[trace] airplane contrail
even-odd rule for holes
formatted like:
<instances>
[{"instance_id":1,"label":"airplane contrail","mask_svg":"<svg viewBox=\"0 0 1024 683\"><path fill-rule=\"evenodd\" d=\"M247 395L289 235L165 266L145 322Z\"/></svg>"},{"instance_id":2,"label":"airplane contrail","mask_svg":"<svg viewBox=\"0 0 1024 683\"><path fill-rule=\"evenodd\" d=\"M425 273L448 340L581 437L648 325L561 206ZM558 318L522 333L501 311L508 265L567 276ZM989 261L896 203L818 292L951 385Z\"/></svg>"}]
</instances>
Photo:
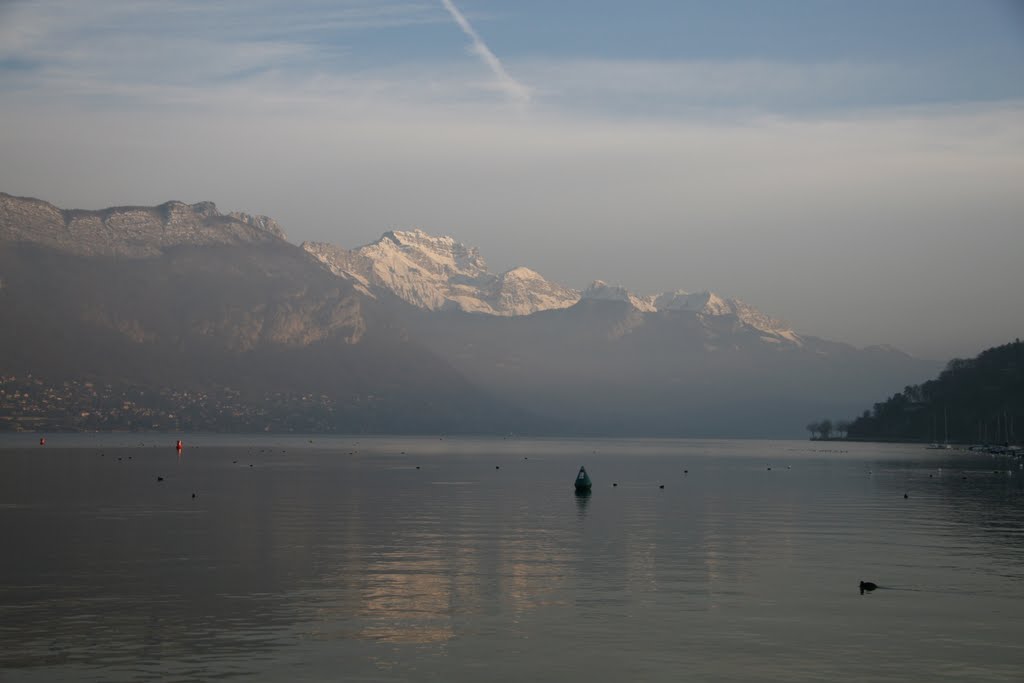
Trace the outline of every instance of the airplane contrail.
<instances>
[{"instance_id":1,"label":"airplane contrail","mask_svg":"<svg viewBox=\"0 0 1024 683\"><path fill-rule=\"evenodd\" d=\"M471 51L479 57L492 72L496 78L500 87L511 100L521 105L527 104L531 97L530 89L510 76L497 56L492 52L459 9L455 6L452 0L440 0L460 28L471 39Z\"/></svg>"}]
</instances>

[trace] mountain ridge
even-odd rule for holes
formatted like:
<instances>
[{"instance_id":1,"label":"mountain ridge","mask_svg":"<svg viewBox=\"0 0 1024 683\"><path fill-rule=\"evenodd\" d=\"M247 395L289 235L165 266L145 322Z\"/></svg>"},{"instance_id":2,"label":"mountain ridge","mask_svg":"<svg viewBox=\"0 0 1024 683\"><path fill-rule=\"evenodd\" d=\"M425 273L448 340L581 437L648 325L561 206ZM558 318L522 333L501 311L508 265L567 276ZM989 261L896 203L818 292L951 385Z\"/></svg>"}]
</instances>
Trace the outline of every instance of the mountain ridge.
<instances>
[{"instance_id":1,"label":"mountain ridge","mask_svg":"<svg viewBox=\"0 0 1024 683\"><path fill-rule=\"evenodd\" d=\"M385 231L378 240L351 250L331 243L306 241L297 246L337 276L350 281L360 293L376 298L384 290L417 307L432 311L455 310L488 315L523 316L546 310L566 309L586 299L621 300L646 313L689 312L706 317L733 317L740 323L763 333L765 343L801 345L804 337L782 322L737 299L724 297L708 290L693 293L680 290L640 296L622 287L597 280L581 291L549 281L539 273L522 265L500 273L491 273L478 249L448 236L434 236L420 229ZM176 246L249 244L277 240L291 244L278 223L270 217L239 212L220 213L213 202L206 201L189 204L173 200L153 207L126 205L97 210L61 209L43 200L0 193L0 240L29 241L84 255L110 254L132 258L148 258ZM36 209L37 215L25 220L32 212L18 209L27 205Z\"/></svg>"},{"instance_id":2,"label":"mountain ridge","mask_svg":"<svg viewBox=\"0 0 1024 683\"><path fill-rule=\"evenodd\" d=\"M678 290L645 296L636 295L623 287L596 280L582 291L552 283L531 268L519 266L499 274L490 273L478 249L460 242L449 236L433 236L419 229L409 231L388 230L375 242L350 250L330 243L304 242L301 246L339 276L357 280L369 293L375 288L384 288L417 307L429 310L459 310L470 313L505 316L529 315L540 311L567 308L585 299L623 301L642 312L688 311L706 316L733 316L743 323L764 332L773 343L802 344L801 336L780 321L737 299L723 297L708 290L694 293Z\"/></svg>"},{"instance_id":3,"label":"mountain ridge","mask_svg":"<svg viewBox=\"0 0 1024 683\"><path fill-rule=\"evenodd\" d=\"M798 334L744 303L708 292L670 292L642 298L621 287L598 282L583 292L560 287L525 266L491 274L477 249L422 232L388 231L369 252L311 243L292 245L275 222L243 213L221 214L214 204L170 202L154 207L115 207L101 211L62 210L43 201L0 196L0 375L48 377L58 386L70 379L129 386L148 394L238 396L239 407L226 406L223 424L232 429L304 429L392 433L491 433L665 436L791 436L802 434L808 416L849 414L866 401L927 377L934 367L884 346L865 349ZM275 416L261 408L269 396L298 398L273 399Z\"/></svg>"},{"instance_id":4,"label":"mountain ridge","mask_svg":"<svg viewBox=\"0 0 1024 683\"><path fill-rule=\"evenodd\" d=\"M457 241L449 236L436 237L418 229L408 231L388 230L375 242L350 250L330 243L304 242L301 247L320 260L337 275L354 279L369 289L377 287L387 289L413 305L429 310L453 309L492 315L526 315L541 310L566 307L578 300L578 291L549 282L537 272L525 267L517 267L499 274L491 273L477 249Z\"/></svg>"},{"instance_id":5,"label":"mountain ridge","mask_svg":"<svg viewBox=\"0 0 1024 683\"><path fill-rule=\"evenodd\" d=\"M241 213L221 214L213 202L206 201L190 204L178 201L169 201L156 206L118 206L98 210L62 209L42 200L0 193L0 241L35 243L84 256L109 255L131 258L147 258L155 256L169 248L186 245L199 246L250 244L285 240L283 232L272 218Z\"/></svg>"}]
</instances>

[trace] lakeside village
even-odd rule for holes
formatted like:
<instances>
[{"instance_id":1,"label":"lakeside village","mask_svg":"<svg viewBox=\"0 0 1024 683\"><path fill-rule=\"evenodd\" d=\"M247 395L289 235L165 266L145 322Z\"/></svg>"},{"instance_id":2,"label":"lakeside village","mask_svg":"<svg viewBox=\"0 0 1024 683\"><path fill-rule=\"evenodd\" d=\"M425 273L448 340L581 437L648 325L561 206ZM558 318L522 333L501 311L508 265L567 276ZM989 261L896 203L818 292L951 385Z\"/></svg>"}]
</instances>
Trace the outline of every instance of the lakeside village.
<instances>
[{"instance_id":1,"label":"lakeside village","mask_svg":"<svg viewBox=\"0 0 1024 683\"><path fill-rule=\"evenodd\" d=\"M26 376L0 375L0 432L182 431L233 432L285 432L312 433L330 431L336 422L336 406L329 396L308 394L267 393L258 401L244 400L240 392L225 388L209 391L146 390L80 380L50 383L31 375Z\"/></svg>"},{"instance_id":2,"label":"lakeside village","mask_svg":"<svg viewBox=\"0 0 1024 683\"><path fill-rule=\"evenodd\" d=\"M82 380L49 383L36 376L0 375L0 432L135 432L156 431L179 432L232 432L321 433L334 431L340 413L330 396L277 392L264 394L257 400L245 400L240 392L227 388L208 391L146 390ZM1012 418L996 416L992 430L979 431L980 435L1001 437L994 443L977 443L938 441L933 430L930 439L891 435L861 435L856 422L823 420L806 425L812 441L871 441L927 444L928 449L958 449L1024 457L1024 449L1016 444Z\"/></svg>"}]
</instances>

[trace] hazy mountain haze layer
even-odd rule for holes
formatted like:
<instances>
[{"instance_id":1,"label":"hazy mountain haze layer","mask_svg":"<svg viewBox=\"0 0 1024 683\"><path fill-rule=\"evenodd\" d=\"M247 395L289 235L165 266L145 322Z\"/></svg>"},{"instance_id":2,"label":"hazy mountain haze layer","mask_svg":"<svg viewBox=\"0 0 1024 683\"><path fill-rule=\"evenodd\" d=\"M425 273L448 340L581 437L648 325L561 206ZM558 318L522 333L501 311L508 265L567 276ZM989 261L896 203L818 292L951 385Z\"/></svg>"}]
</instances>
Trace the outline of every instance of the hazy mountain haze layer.
<instances>
[{"instance_id":1,"label":"hazy mountain haze layer","mask_svg":"<svg viewBox=\"0 0 1024 683\"><path fill-rule=\"evenodd\" d=\"M0 195L0 309L4 319L2 372L40 376L56 382L80 377L150 387L229 388L255 404L274 391L325 397L333 411L324 424L338 431L701 435L797 435L813 417L853 415L863 404L928 376L936 366L885 347L862 349L801 334L747 304L709 292L639 295L598 281L582 292L552 283L525 266L492 275L479 252L448 237L435 237L421 231L387 233L376 243L354 250L323 244L292 245L272 218L220 212L210 202L84 211L62 210L39 200Z\"/></svg>"}]
</instances>

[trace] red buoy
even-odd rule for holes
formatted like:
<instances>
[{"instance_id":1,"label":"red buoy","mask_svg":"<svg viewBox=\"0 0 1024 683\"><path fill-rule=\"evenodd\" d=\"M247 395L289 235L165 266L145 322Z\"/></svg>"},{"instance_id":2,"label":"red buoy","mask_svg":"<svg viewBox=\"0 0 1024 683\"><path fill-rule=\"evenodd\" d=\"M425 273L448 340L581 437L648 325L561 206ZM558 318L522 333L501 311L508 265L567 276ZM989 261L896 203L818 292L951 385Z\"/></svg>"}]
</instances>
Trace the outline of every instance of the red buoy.
<instances>
[{"instance_id":1,"label":"red buoy","mask_svg":"<svg viewBox=\"0 0 1024 683\"><path fill-rule=\"evenodd\" d=\"M40 445L45 445L46 441L45 437L41 437L43 438L40 438Z\"/></svg>"},{"instance_id":2,"label":"red buoy","mask_svg":"<svg viewBox=\"0 0 1024 683\"><path fill-rule=\"evenodd\" d=\"M183 449L182 441L181 440L177 440L176 444L176 448L179 452L180 451Z\"/></svg>"}]
</instances>

